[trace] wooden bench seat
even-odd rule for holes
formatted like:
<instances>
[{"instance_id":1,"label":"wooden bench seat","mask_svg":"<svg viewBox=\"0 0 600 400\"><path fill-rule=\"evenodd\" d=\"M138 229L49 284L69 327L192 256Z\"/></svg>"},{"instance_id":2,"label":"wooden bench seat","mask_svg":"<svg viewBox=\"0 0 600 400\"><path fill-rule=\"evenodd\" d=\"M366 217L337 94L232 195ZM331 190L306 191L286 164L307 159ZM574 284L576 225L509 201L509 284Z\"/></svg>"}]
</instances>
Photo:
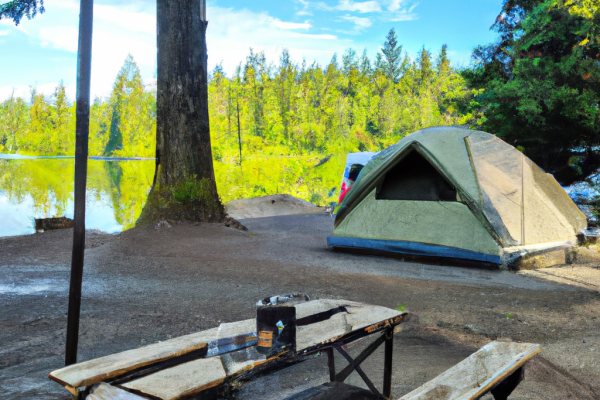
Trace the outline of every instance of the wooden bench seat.
<instances>
[{"instance_id":1,"label":"wooden bench seat","mask_svg":"<svg viewBox=\"0 0 600 400\"><path fill-rule=\"evenodd\" d=\"M498 385L522 367L528 361L540 352L540 346L536 344L521 343L491 342L461 362L420 387L400 398L400 400L463 400L478 399Z\"/></svg>"},{"instance_id":2,"label":"wooden bench seat","mask_svg":"<svg viewBox=\"0 0 600 400\"><path fill-rule=\"evenodd\" d=\"M256 329L255 319L223 324L217 328L179 337L162 342L76 364L51 372L49 378L69 388L74 389L89 386L124 375L139 368L162 362L200 350L205 349L208 354L222 344L225 339L251 333Z\"/></svg>"}]
</instances>

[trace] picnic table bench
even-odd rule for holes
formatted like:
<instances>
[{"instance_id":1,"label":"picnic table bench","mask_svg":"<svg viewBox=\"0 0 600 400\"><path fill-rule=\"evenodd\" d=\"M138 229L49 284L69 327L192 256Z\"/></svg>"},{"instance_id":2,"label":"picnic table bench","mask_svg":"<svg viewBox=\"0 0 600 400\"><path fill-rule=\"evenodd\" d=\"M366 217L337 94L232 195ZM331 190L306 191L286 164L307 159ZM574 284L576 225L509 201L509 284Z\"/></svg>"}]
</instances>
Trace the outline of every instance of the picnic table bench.
<instances>
[{"instance_id":1,"label":"picnic table bench","mask_svg":"<svg viewBox=\"0 0 600 400\"><path fill-rule=\"evenodd\" d=\"M266 356L257 351L256 319L222 324L216 328L69 366L50 373L49 378L59 383L72 393L74 399L103 400L139 400L150 399L169 400L197 398L209 390L220 390L221 396L229 390L239 387L241 383L254 377L295 364L315 355L326 354L328 358L330 384L320 387L308 397L304 394L303 399L344 399L327 393L347 386L342 383L355 370L366 383L369 391L362 390L364 399L391 399L393 336L408 313L383 307L342 300L315 300L294 305L297 319L295 351ZM400 400L477 399L491 390L497 400L505 400L523 377L523 365L539 351L539 345L516 343L492 342L459 364L404 397ZM383 343L385 347L383 388L380 392L359 366ZM378 335L375 340L353 359L346 351L344 346L371 335ZM334 350L349 362L347 366L336 373L334 357Z\"/></svg>"}]
</instances>

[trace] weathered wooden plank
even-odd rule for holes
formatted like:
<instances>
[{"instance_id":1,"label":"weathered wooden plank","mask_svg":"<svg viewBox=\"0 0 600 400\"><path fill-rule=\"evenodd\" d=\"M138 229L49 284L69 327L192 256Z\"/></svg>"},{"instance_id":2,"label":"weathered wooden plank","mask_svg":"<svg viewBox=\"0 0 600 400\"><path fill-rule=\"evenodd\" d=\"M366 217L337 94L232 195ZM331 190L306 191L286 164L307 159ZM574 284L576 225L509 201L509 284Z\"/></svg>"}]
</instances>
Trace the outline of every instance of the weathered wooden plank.
<instances>
[{"instance_id":1,"label":"weathered wooden plank","mask_svg":"<svg viewBox=\"0 0 600 400\"><path fill-rule=\"evenodd\" d=\"M86 397L87 400L145 400L145 399L137 395L128 392L105 383L102 383L92 390L91 394Z\"/></svg>"},{"instance_id":2,"label":"weathered wooden plank","mask_svg":"<svg viewBox=\"0 0 600 400\"><path fill-rule=\"evenodd\" d=\"M383 321L390 320L403 314L403 312L388 308L379 306L366 305L362 305L357 307L353 306L348 307L349 314L346 315L346 320L351 326L353 331L359 330Z\"/></svg>"},{"instance_id":3,"label":"weathered wooden plank","mask_svg":"<svg viewBox=\"0 0 600 400\"><path fill-rule=\"evenodd\" d=\"M207 357L210 357L256 345L257 336L256 333L256 319L250 319L246 320L229 323L224 323L219 326L216 339L208 344L208 348Z\"/></svg>"},{"instance_id":4,"label":"weathered wooden plank","mask_svg":"<svg viewBox=\"0 0 600 400\"><path fill-rule=\"evenodd\" d=\"M92 385L124 374L141 367L180 356L205 347L217 338L218 328L183 336L163 342L111 355L76 364L51 372L49 378L65 386L70 386L75 388Z\"/></svg>"},{"instance_id":5,"label":"weathered wooden plank","mask_svg":"<svg viewBox=\"0 0 600 400\"><path fill-rule=\"evenodd\" d=\"M425 384L399 399L401 400L424 400L428 399L445 400L468 400L478 398L515 371L540 352L539 344L492 342L482 348L461 362Z\"/></svg>"},{"instance_id":6,"label":"weathered wooden plank","mask_svg":"<svg viewBox=\"0 0 600 400\"><path fill-rule=\"evenodd\" d=\"M221 356L224 367L228 376L236 375L236 374L254 369L258 365L267 362L266 356L258 352L254 346L231 353L225 354Z\"/></svg>"},{"instance_id":7,"label":"weathered wooden plank","mask_svg":"<svg viewBox=\"0 0 600 400\"><path fill-rule=\"evenodd\" d=\"M296 341L296 350L299 351L326 341L343 335L351 331L351 327L347 322L346 317L347 313L342 312L332 315L329 319L308 325L302 326L297 326ZM343 306L357 303L334 300L317 300L309 302L296 304L296 320L324 312Z\"/></svg>"},{"instance_id":8,"label":"weathered wooden plank","mask_svg":"<svg viewBox=\"0 0 600 400\"><path fill-rule=\"evenodd\" d=\"M329 319L313 324L297 327L297 342L296 349L299 351L318 344L333 340L348 333L360 330L371 326L397 317L403 314L402 312L384 307L368 305L351 301L339 300L318 300L296 305L297 315L297 319L324 312L339 307L343 307L348 311L339 313L332 315Z\"/></svg>"},{"instance_id":9,"label":"weathered wooden plank","mask_svg":"<svg viewBox=\"0 0 600 400\"><path fill-rule=\"evenodd\" d=\"M222 383L227 376L220 357L214 357L196 360L185 363L121 385L123 387L134 392L143 395L147 395L164 400L174 400L193 395Z\"/></svg>"}]
</instances>

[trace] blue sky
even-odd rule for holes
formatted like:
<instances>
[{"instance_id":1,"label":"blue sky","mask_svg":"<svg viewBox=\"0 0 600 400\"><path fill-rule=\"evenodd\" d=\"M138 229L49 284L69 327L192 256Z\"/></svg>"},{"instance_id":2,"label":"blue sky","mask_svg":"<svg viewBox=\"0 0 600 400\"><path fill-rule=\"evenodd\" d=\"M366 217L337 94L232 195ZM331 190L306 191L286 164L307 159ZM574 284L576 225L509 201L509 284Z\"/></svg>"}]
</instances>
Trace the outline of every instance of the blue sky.
<instances>
[{"instance_id":1,"label":"blue sky","mask_svg":"<svg viewBox=\"0 0 600 400\"><path fill-rule=\"evenodd\" d=\"M474 46L492 42L496 36L489 28L500 11L502 0L325 0L321 1L303 0L207 0L209 62L211 69L218 63L222 62L226 72L231 72L247 56L250 46L256 51L264 51L270 61L276 62L283 47L288 48L293 58L299 63L304 59L310 64L315 60L322 65L327 64L334 53L342 54L346 48L352 47L360 54L366 48L370 57L374 56L381 46L389 29L395 28L399 41L412 58L423 45L436 54L445 42L449 47L449 55L454 64L467 65ZM78 0L47 0L45 4L47 12L30 21L24 19L18 27L6 20L0 21L0 101L9 96L13 89L21 96L28 96L30 86L36 86L39 91L50 94L59 81L63 79L72 100L75 92L77 37L79 4ZM133 54L141 69L144 81L152 82L156 67L156 2L149 0L95 0L95 11L92 80L92 94L96 96L108 96L115 77L128 53Z\"/></svg>"}]
</instances>

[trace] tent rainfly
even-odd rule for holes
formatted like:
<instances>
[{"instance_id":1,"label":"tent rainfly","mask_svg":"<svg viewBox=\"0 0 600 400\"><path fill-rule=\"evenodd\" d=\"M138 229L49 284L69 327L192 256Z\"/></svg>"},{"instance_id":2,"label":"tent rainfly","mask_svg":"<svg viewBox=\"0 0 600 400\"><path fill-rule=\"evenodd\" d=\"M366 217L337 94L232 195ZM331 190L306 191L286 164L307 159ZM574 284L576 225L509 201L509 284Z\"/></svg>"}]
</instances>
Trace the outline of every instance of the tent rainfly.
<instances>
[{"instance_id":1,"label":"tent rainfly","mask_svg":"<svg viewBox=\"0 0 600 400\"><path fill-rule=\"evenodd\" d=\"M328 245L335 248L355 248L405 254L470 260L511 267L531 254L548 254L553 251L562 251L563 259L569 256L567 251L576 241L576 235L587 226L586 218L552 176L546 173L518 150L493 135L484 132L451 127L427 128L411 134L380 153L367 164L337 210L333 234L328 239Z\"/></svg>"}]
</instances>

